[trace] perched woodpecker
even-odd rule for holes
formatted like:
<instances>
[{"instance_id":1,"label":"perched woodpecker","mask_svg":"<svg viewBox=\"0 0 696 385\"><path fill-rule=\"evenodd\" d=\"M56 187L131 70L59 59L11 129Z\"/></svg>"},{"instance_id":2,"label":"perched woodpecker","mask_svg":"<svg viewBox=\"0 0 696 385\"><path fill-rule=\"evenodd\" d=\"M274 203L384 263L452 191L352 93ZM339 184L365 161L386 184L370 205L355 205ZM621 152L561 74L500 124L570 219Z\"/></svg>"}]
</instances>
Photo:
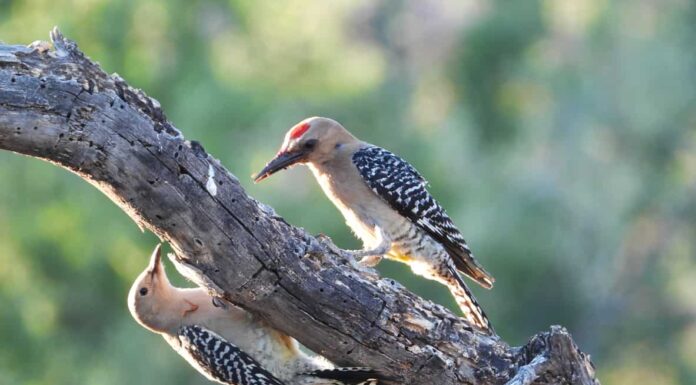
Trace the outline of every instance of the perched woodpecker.
<instances>
[{"instance_id":1,"label":"perched woodpecker","mask_svg":"<svg viewBox=\"0 0 696 385\"><path fill-rule=\"evenodd\" d=\"M186 359L191 365L210 380L225 384L240 385L376 385L381 377L376 371L365 368L336 368L321 356L310 357L299 350L298 343L292 338L269 326L249 313L231 304L221 305L200 288L178 288L171 285L161 262L161 254L159 244L152 254L150 264L139 276L131 287L128 297L129 310L136 321L146 328L163 336L176 352Z\"/></svg>"},{"instance_id":2,"label":"perched woodpecker","mask_svg":"<svg viewBox=\"0 0 696 385\"><path fill-rule=\"evenodd\" d=\"M491 324L457 271L462 272L484 287L491 289L494 279L475 259L462 235L440 205L427 191L427 182L410 164L385 149L360 141L335 120L312 116L289 129L278 153L254 179L257 183L278 171L299 163L308 166L326 194L344 216L347 224L365 245L363 250L351 252L365 266L375 266L383 256L408 264L417 275L445 284L450 290L467 320L475 326L485 331L492 332Z\"/></svg>"}]
</instances>

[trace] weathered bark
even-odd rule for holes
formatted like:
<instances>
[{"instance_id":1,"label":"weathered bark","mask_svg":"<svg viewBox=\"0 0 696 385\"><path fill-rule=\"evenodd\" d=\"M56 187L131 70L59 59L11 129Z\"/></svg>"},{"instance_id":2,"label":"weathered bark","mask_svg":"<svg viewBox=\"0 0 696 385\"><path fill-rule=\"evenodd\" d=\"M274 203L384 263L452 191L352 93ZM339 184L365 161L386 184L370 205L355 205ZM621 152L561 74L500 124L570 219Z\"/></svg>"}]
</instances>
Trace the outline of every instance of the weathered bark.
<instances>
[{"instance_id":1,"label":"weathered bark","mask_svg":"<svg viewBox=\"0 0 696 385\"><path fill-rule=\"evenodd\" d=\"M75 172L110 197L141 226L152 231L171 244L182 260L198 272L198 282L210 288L213 292L261 316L273 326L288 333L313 350L342 365L362 365L380 368L403 384L598 384L589 357L579 351L569 334L560 326L534 336L524 347L510 347L503 340L472 331L468 324L442 307L419 298L394 281L365 276L353 270L335 251L328 240L320 242L302 230L292 226L246 194L236 179L196 142L188 142L167 120L157 102L127 85L118 75L107 75L56 30L51 35L55 49L49 50L49 43L36 43L29 47L0 45L0 148L46 160Z\"/></svg>"}]
</instances>

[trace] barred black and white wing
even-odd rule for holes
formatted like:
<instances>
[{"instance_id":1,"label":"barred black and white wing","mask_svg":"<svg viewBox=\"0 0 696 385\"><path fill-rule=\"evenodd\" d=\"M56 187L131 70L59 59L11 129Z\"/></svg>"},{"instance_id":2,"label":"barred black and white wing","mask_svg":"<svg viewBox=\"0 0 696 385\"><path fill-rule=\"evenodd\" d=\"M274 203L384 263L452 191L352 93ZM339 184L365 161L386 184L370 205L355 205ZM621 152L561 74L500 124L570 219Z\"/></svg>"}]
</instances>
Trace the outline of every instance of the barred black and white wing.
<instances>
[{"instance_id":1,"label":"barred black and white wing","mask_svg":"<svg viewBox=\"0 0 696 385\"><path fill-rule=\"evenodd\" d=\"M371 189L395 210L410 220L434 239L443 245L452 258L458 270L463 272L484 287L491 289L494 279L475 259L462 235L443 209L427 190L427 182L411 165L399 157L388 151L376 146L369 146L359 150L353 154L352 160L361 175Z\"/></svg>"},{"instance_id":2,"label":"barred black and white wing","mask_svg":"<svg viewBox=\"0 0 696 385\"><path fill-rule=\"evenodd\" d=\"M184 351L188 353L189 358L193 360L192 364L209 379L225 384L234 385L284 385L281 381L261 367L259 363L247 354L215 333L197 325L182 326L179 331L178 336Z\"/></svg>"},{"instance_id":3,"label":"barred black and white wing","mask_svg":"<svg viewBox=\"0 0 696 385\"><path fill-rule=\"evenodd\" d=\"M370 368L358 367L341 367L339 368L318 370L306 373L303 375L317 379L321 379L321 384L342 385L376 385L380 384L380 379L384 379L386 378L375 370Z\"/></svg>"}]
</instances>

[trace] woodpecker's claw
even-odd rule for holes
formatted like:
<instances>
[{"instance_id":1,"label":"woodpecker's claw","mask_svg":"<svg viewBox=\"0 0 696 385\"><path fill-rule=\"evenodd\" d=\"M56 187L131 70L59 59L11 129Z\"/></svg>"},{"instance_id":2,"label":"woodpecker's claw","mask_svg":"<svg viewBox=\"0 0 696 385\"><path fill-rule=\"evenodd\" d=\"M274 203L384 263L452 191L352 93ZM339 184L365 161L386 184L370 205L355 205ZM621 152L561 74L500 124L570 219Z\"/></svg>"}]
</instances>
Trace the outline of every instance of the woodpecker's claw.
<instances>
[{"instance_id":1,"label":"woodpecker's claw","mask_svg":"<svg viewBox=\"0 0 696 385\"><path fill-rule=\"evenodd\" d=\"M52 46L49 42L45 41L36 40L27 46L28 48L41 54L42 54L49 51L50 50Z\"/></svg>"},{"instance_id":2,"label":"woodpecker's claw","mask_svg":"<svg viewBox=\"0 0 696 385\"><path fill-rule=\"evenodd\" d=\"M340 250L340 254L346 259L353 268L363 274L375 279L379 278L379 274L374 267L378 262L374 263L375 259L381 260L382 257L377 255L372 255L366 256L363 254L363 250Z\"/></svg>"},{"instance_id":3,"label":"woodpecker's claw","mask_svg":"<svg viewBox=\"0 0 696 385\"><path fill-rule=\"evenodd\" d=\"M226 310L228 309L228 306L225 300L219 297L213 297L212 299L212 303L214 307L219 308Z\"/></svg>"},{"instance_id":4,"label":"woodpecker's claw","mask_svg":"<svg viewBox=\"0 0 696 385\"><path fill-rule=\"evenodd\" d=\"M364 260L373 256L365 257L359 261L358 261L353 252L343 250L344 255L347 254L346 258L350 263L353 268L361 273L370 277L370 278L377 279L380 277L378 271L373 267L377 265L372 265L367 263L363 263ZM376 257L381 259L381 257L375 256Z\"/></svg>"},{"instance_id":5,"label":"woodpecker's claw","mask_svg":"<svg viewBox=\"0 0 696 385\"><path fill-rule=\"evenodd\" d=\"M381 260L384 256L372 252L375 250L345 250L338 247L332 242L331 238L323 234L318 234L315 238L330 251L340 256L344 259L355 269L366 275L368 275L374 278L378 278L379 274L374 268Z\"/></svg>"},{"instance_id":6,"label":"woodpecker's claw","mask_svg":"<svg viewBox=\"0 0 696 385\"><path fill-rule=\"evenodd\" d=\"M336 246L333 242L330 237L324 234L320 234L315 237L318 242L324 246L330 251L343 257L349 260L351 259L345 256L344 250L341 249Z\"/></svg>"},{"instance_id":7,"label":"woodpecker's claw","mask_svg":"<svg viewBox=\"0 0 696 385\"><path fill-rule=\"evenodd\" d=\"M374 268L375 267L380 263L384 256L380 255L369 255L364 257L358 261L358 264L362 265L362 266Z\"/></svg>"}]
</instances>

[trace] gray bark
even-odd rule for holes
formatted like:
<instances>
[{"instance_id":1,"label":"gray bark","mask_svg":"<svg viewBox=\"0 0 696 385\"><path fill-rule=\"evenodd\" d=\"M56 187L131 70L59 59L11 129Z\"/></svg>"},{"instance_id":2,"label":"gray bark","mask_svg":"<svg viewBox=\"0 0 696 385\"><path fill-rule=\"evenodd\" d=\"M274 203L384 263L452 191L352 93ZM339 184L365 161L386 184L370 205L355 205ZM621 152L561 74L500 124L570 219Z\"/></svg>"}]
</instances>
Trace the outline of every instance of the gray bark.
<instances>
[{"instance_id":1,"label":"gray bark","mask_svg":"<svg viewBox=\"0 0 696 385\"><path fill-rule=\"evenodd\" d=\"M170 243L182 261L197 273L197 281L215 293L253 312L313 350L342 365L358 365L379 368L402 384L598 384L590 358L580 351L564 328L556 326L533 337L524 347L510 347L498 337L480 334L445 308L419 298L392 280L365 276L350 267L328 240L320 240L289 224L245 193L237 179L195 141L189 141L168 121L158 103L139 90L131 88L118 75L108 75L55 29L52 33L53 48L46 42L23 46L0 45L0 148L43 159L72 171L102 191L139 224Z\"/></svg>"}]
</instances>

